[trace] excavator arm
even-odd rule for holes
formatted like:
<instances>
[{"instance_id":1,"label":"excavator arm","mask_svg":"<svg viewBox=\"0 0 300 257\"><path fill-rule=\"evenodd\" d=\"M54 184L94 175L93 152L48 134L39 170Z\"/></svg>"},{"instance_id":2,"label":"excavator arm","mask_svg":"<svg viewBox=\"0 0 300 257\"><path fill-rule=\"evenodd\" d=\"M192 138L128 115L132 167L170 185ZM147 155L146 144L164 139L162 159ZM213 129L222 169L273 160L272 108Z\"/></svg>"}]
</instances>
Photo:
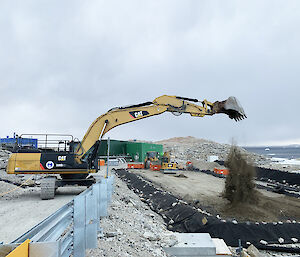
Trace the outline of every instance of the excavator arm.
<instances>
[{"instance_id":1,"label":"excavator arm","mask_svg":"<svg viewBox=\"0 0 300 257\"><path fill-rule=\"evenodd\" d=\"M227 100L219 102L219 101L212 103L206 100L201 101L189 98L163 95L163 96L158 97L151 102L122 107L117 107L110 110L106 113L100 116L91 124L79 146L77 147L75 160L80 163L90 149L94 146L96 142L104 136L108 131L117 126L142 119L161 114L167 111L172 113L175 115L180 115L184 112L196 117L202 117L206 115L213 115L217 113L226 113L231 119L235 119L237 121L246 118L243 108L240 105L235 97L229 97ZM196 103L200 102L200 106Z\"/></svg>"}]
</instances>

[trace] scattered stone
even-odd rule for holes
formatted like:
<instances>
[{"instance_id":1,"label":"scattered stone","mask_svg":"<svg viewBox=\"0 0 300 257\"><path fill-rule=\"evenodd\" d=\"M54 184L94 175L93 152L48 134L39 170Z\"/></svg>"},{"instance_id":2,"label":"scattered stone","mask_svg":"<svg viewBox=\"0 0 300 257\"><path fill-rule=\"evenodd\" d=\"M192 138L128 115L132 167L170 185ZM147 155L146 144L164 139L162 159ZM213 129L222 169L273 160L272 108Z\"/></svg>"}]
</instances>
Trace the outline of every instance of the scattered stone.
<instances>
[{"instance_id":1,"label":"scattered stone","mask_svg":"<svg viewBox=\"0 0 300 257\"><path fill-rule=\"evenodd\" d=\"M169 224L174 224L174 222L171 218L169 221Z\"/></svg>"},{"instance_id":2,"label":"scattered stone","mask_svg":"<svg viewBox=\"0 0 300 257\"><path fill-rule=\"evenodd\" d=\"M247 249L247 251L251 257L263 257L259 251L255 246L251 244Z\"/></svg>"},{"instance_id":3,"label":"scattered stone","mask_svg":"<svg viewBox=\"0 0 300 257\"><path fill-rule=\"evenodd\" d=\"M269 244L264 240L260 240L259 242L264 245L265 245Z\"/></svg>"},{"instance_id":4,"label":"scattered stone","mask_svg":"<svg viewBox=\"0 0 300 257\"><path fill-rule=\"evenodd\" d=\"M246 250L243 250L241 254L242 257L253 257L249 255Z\"/></svg>"},{"instance_id":5,"label":"scattered stone","mask_svg":"<svg viewBox=\"0 0 300 257\"><path fill-rule=\"evenodd\" d=\"M150 241L155 241L159 240L159 237L153 233L151 232L146 231L143 235L143 237L149 240Z\"/></svg>"},{"instance_id":6,"label":"scattered stone","mask_svg":"<svg viewBox=\"0 0 300 257\"><path fill-rule=\"evenodd\" d=\"M105 237L109 238L110 237L114 237L118 235L118 232L107 232L103 235L105 235Z\"/></svg>"}]
</instances>

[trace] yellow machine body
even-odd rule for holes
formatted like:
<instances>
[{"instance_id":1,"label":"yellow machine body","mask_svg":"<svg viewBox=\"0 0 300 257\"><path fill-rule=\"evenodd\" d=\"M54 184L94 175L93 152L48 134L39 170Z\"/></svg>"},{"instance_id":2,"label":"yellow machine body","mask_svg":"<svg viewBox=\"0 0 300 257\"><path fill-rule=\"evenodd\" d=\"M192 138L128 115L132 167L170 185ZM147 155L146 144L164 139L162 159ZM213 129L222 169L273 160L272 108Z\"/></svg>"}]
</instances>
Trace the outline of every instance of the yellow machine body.
<instances>
[{"instance_id":1,"label":"yellow machine body","mask_svg":"<svg viewBox=\"0 0 300 257\"><path fill-rule=\"evenodd\" d=\"M24 171L40 171L42 170L40 166L41 153L13 153L8 160L7 171L8 174L13 174Z\"/></svg>"},{"instance_id":2,"label":"yellow machine body","mask_svg":"<svg viewBox=\"0 0 300 257\"><path fill-rule=\"evenodd\" d=\"M162 159L161 170L177 170L177 164L175 162L171 162L170 152L164 152L163 157L162 155Z\"/></svg>"},{"instance_id":3,"label":"yellow machine body","mask_svg":"<svg viewBox=\"0 0 300 257\"><path fill-rule=\"evenodd\" d=\"M174 162L170 162L168 163L162 163L161 168L163 170L177 170L177 164Z\"/></svg>"},{"instance_id":4,"label":"yellow machine body","mask_svg":"<svg viewBox=\"0 0 300 257\"><path fill-rule=\"evenodd\" d=\"M44 153L44 159L42 153L12 153L8 161L8 164L6 170L7 174L83 174L94 173L97 171L94 169L81 169L77 168L69 169L56 168L55 165L52 169L47 169L47 159L48 155Z\"/></svg>"}]
</instances>

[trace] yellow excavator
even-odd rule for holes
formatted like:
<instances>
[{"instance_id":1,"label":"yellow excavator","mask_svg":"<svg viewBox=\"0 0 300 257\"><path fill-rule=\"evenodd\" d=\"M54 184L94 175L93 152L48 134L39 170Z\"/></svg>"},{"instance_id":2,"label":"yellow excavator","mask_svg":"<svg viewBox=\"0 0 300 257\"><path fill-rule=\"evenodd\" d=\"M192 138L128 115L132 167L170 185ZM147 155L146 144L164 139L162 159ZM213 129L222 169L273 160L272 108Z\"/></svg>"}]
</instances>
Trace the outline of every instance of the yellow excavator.
<instances>
[{"instance_id":1,"label":"yellow excavator","mask_svg":"<svg viewBox=\"0 0 300 257\"><path fill-rule=\"evenodd\" d=\"M177 170L177 166L176 162L171 162L170 152L164 152L164 153L161 160L161 170L165 173L175 171Z\"/></svg>"},{"instance_id":2,"label":"yellow excavator","mask_svg":"<svg viewBox=\"0 0 300 257\"><path fill-rule=\"evenodd\" d=\"M139 104L122 107L117 107L110 110L96 119L89 127L82 141L77 141L72 138L67 141L59 141L58 143L66 146L53 149L47 147L35 149L16 147L14 153L12 153L8 161L7 174L44 174L48 175L55 174L59 174L62 179L57 179L56 176L49 176L41 180L41 199L50 199L54 198L56 188L68 184L77 184L88 185L94 182L86 178L89 173L94 173L98 171L98 160L97 155L100 142L103 137L108 131L117 126L127 123L136 121L166 112L170 112L175 115L179 115L187 113L194 117L199 117L210 116L219 113L227 114L232 119L238 121L246 118L245 112L235 97L230 97L224 101L217 101L213 103L206 100L200 101L196 99L174 96L163 95L155 99L151 102L147 102ZM46 144L49 144L48 135L46 135Z\"/></svg>"}]
</instances>

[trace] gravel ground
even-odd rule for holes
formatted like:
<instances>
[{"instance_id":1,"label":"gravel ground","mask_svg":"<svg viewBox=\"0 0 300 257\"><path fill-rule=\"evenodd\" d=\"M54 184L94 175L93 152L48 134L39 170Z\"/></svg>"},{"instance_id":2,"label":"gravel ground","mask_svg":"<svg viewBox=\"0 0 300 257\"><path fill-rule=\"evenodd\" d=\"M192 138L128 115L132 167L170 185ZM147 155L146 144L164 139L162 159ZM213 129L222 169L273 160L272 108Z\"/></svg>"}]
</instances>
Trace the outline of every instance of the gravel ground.
<instances>
[{"instance_id":1,"label":"gravel ground","mask_svg":"<svg viewBox=\"0 0 300 257\"><path fill-rule=\"evenodd\" d=\"M7 165L7 161L11 153L11 152L4 150L0 149L0 169L5 169L6 165Z\"/></svg>"}]
</instances>

